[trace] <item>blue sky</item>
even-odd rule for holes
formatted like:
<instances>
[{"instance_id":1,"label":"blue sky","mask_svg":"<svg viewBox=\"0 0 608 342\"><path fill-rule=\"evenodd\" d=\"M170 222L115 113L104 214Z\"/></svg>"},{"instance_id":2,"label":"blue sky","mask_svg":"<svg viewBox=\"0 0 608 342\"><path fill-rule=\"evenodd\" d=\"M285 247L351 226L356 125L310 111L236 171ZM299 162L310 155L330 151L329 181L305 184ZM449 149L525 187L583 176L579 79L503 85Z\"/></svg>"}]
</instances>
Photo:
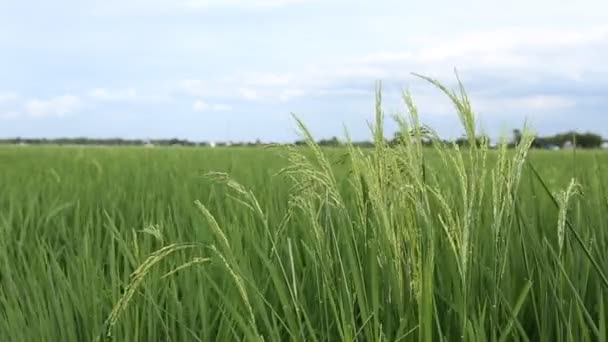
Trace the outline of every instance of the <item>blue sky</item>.
<instances>
[{"instance_id":1,"label":"blue sky","mask_svg":"<svg viewBox=\"0 0 608 342\"><path fill-rule=\"evenodd\" d=\"M417 71L454 85L453 68L457 68L479 116L480 126L494 137L523 125L525 119L541 135L569 129L590 130L608 136L608 3L604 1L454 1L232 0L62 0L50 1L0 0L0 137L66 137L185 138L195 140L241 140L290 141L297 138L291 112L303 118L317 137L341 136L345 125L355 139L368 138L368 123L373 117L375 80L383 80L386 115L405 111L398 95L403 88L412 91L423 120L448 138L461 133L452 105L435 89L409 74Z\"/></svg>"}]
</instances>

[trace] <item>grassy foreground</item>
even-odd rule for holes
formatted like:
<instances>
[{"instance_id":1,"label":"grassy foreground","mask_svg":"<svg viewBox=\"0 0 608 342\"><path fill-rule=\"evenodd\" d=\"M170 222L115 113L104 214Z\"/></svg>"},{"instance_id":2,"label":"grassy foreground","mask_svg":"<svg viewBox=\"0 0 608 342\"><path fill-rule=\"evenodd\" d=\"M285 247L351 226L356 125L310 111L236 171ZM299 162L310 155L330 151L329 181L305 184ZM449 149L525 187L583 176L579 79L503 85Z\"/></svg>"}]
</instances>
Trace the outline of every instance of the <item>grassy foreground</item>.
<instances>
[{"instance_id":1,"label":"grassy foreground","mask_svg":"<svg viewBox=\"0 0 608 342\"><path fill-rule=\"evenodd\" d=\"M403 143L393 149L385 145L379 94L374 149L321 150L302 124L300 128L310 147L297 149L189 149L6 147L0 149L0 339L4 341L226 341L235 340L264 341L606 341L608 275L608 183L604 175L608 167L608 155L598 151L554 152L528 151L532 136L526 133L517 149L489 151L486 145L463 150L437 143L434 148L423 148L422 139L435 139L433 133L419 126L417 110L408 94L403 94L409 115L401 120ZM475 120L464 91L453 93L436 84L450 97L472 142L475 138Z\"/></svg>"}]
</instances>

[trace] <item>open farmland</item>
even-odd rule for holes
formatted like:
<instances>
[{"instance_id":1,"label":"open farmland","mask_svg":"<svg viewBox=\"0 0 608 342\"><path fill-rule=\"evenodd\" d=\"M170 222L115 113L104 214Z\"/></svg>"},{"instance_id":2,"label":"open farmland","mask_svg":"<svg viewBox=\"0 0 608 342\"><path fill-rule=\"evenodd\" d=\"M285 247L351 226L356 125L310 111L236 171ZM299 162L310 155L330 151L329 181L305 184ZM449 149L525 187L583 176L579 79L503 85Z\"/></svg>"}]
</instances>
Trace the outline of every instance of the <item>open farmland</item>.
<instances>
[{"instance_id":1,"label":"open farmland","mask_svg":"<svg viewBox=\"0 0 608 342\"><path fill-rule=\"evenodd\" d=\"M0 342L608 342L608 0L415 1L277 0L0 0Z\"/></svg>"},{"instance_id":2,"label":"open farmland","mask_svg":"<svg viewBox=\"0 0 608 342\"><path fill-rule=\"evenodd\" d=\"M300 148L154 148L4 147L0 149L0 335L4 341L226 341L230 340L373 341L445 340L598 341L607 337L608 211L608 154L600 151L528 151L530 135L514 150L489 150L483 146L458 151L454 146L424 147L415 112L404 129L403 144L390 148L383 143L381 130L375 131L376 147L365 150L347 147L323 150L314 145ZM466 129L472 117L464 112L462 118Z\"/></svg>"}]
</instances>

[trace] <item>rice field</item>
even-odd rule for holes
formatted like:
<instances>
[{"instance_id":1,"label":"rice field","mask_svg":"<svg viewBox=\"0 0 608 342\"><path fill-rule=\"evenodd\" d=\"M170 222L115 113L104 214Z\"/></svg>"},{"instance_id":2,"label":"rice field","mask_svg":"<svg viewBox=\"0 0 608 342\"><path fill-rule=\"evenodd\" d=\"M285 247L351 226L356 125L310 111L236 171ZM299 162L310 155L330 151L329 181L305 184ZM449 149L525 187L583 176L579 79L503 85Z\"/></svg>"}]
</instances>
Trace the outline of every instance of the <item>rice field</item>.
<instances>
[{"instance_id":1,"label":"rice field","mask_svg":"<svg viewBox=\"0 0 608 342\"><path fill-rule=\"evenodd\" d=\"M420 126L417 111L409 94L403 94L407 113L400 121L404 141L394 148L385 144L380 96L374 130L375 148L363 150L350 146L338 149L320 149L302 123L300 129L309 147L239 148L162 148L0 147L0 340L5 341L536 341L605 341L607 337L608 244L608 153L600 151L529 151L532 135L527 132L517 148L489 150L486 142L466 149L441 144L438 138ZM450 97L470 139L476 138L475 118L464 93L445 90ZM434 147L423 147L422 139L436 139Z\"/></svg>"}]
</instances>

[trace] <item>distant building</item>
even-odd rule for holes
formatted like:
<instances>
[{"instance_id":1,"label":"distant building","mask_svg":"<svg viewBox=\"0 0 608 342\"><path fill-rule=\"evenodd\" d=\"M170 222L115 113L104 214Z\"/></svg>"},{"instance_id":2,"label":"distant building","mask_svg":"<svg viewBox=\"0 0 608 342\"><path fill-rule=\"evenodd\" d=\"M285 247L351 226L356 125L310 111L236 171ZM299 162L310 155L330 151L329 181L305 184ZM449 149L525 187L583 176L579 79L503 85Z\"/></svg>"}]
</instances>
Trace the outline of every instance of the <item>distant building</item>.
<instances>
[{"instance_id":1,"label":"distant building","mask_svg":"<svg viewBox=\"0 0 608 342\"><path fill-rule=\"evenodd\" d=\"M600 148L604 149L608 149L608 141L603 142L600 146Z\"/></svg>"},{"instance_id":2,"label":"distant building","mask_svg":"<svg viewBox=\"0 0 608 342\"><path fill-rule=\"evenodd\" d=\"M570 141L566 141L563 146L563 149L573 149L575 148L574 144Z\"/></svg>"},{"instance_id":3,"label":"distant building","mask_svg":"<svg viewBox=\"0 0 608 342\"><path fill-rule=\"evenodd\" d=\"M144 142L143 146L149 148L154 147L154 144L149 141L145 141L147 142Z\"/></svg>"},{"instance_id":4,"label":"distant building","mask_svg":"<svg viewBox=\"0 0 608 342\"><path fill-rule=\"evenodd\" d=\"M209 144L209 145L211 148L215 148L216 147L216 143L213 141L212 140Z\"/></svg>"}]
</instances>

